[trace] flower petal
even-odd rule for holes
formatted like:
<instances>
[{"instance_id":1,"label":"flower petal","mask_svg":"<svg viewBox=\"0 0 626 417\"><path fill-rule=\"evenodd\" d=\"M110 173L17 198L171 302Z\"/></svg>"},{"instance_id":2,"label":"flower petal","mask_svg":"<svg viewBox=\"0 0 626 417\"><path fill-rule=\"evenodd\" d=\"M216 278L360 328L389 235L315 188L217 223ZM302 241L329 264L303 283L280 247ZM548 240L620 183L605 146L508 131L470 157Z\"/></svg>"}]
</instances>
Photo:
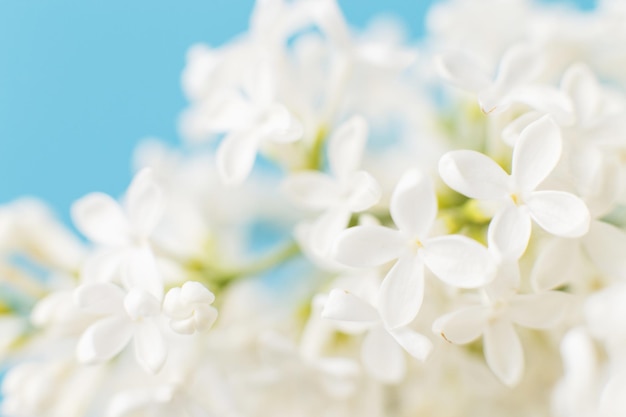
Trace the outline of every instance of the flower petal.
<instances>
[{"instance_id":1,"label":"flower petal","mask_svg":"<svg viewBox=\"0 0 626 417\"><path fill-rule=\"evenodd\" d=\"M484 337L484 352L487 363L490 368L499 379L506 385L511 387L516 385L520 380L522 376L524 368L524 358L522 346L518 336L512 324L504 319L500 319L492 323L485 328Z\"/></svg>"},{"instance_id":2,"label":"flower petal","mask_svg":"<svg viewBox=\"0 0 626 417\"><path fill-rule=\"evenodd\" d=\"M461 50L456 50L440 55L435 58L435 63L438 73L447 81L462 89L471 92L478 92L486 88L491 84L491 80L488 71L476 58L465 51Z\"/></svg>"},{"instance_id":3,"label":"flower petal","mask_svg":"<svg viewBox=\"0 0 626 417\"><path fill-rule=\"evenodd\" d=\"M217 169L221 179L225 184L232 185L237 185L243 182L249 175L253 167L261 138L254 128L232 132L225 137L219 147L216 155Z\"/></svg>"},{"instance_id":4,"label":"flower petal","mask_svg":"<svg viewBox=\"0 0 626 417\"><path fill-rule=\"evenodd\" d=\"M388 228L380 226L359 226L350 228L341 233L335 242L332 253L334 258L339 262L349 266L360 267L368 267L381 265L394 259L399 258L408 247L408 243L403 235L398 231Z\"/></svg>"},{"instance_id":5,"label":"flower petal","mask_svg":"<svg viewBox=\"0 0 626 417\"><path fill-rule=\"evenodd\" d=\"M135 353L137 362L147 371L151 373L157 373L161 368L165 362L167 351L164 339L160 331L154 322L150 321L144 321L136 326L134 339Z\"/></svg>"},{"instance_id":6,"label":"flower petal","mask_svg":"<svg viewBox=\"0 0 626 417\"><path fill-rule=\"evenodd\" d=\"M110 282L119 278L118 274L121 267L127 258L128 254L128 250L124 248L123 249L116 248L112 249L106 249L95 251L87 257L83 263L81 270L81 280L86 283L105 282Z\"/></svg>"},{"instance_id":7,"label":"flower petal","mask_svg":"<svg viewBox=\"0 0 626 417\"><path fill-rule=\"evenodd\" d=\"M570 193L558 191L538 191L533 193L525 200L531 216L536 223L548 232L555 235L563 237L579 237L584 235L588 232L590 223L590 214L585 204L581 199Z\"/></svg>"},{"instance_id":8,"label":"flower petal","mask_svg":"<svg viewBox=\"0 0 626 417\"><path fill-rule=\"evenodd\" d=\"M538 292L554 289L566 283L576 282L584 269L581 261L584 257L581 251L579 242L571 239L554 238L543 247L542 247L534 263L530 278L533 289Z\"/></svg>"},{"instance_id":9,"label":"flower petal","mask_svg":"<svg viewBox=\"0 0 626 417\"><path fill-rule=\"evenodd\" d=\"M312 250L319 255L323 257L327 257L331 249L334 242L340 233L345 230L349 223L350 219L350 212L340 206L339 208L331 209L326 212L312 224L309 237Z\"/></svg>"},{"instance_id":10,"label":"flower petal","mask_svg":"<svg viewBox=\"0 0 626 417\"><path fill-rule=\"evenodd\" d=\"M589 232L584 238L582 242L587 253L596 267L606 274L611 277L622 279L626 279L626 233L622 230L610 224L599 221L592 221Z\"/></svg>"},{"instance_id":11,"label":"flower petal","mask_svg":"<svg viewBox=\"0 0 626 417\"><path fill-rule=\"evenodd\" d=\"M489 315L488 309L482 306L471 306L473 307L464 308L447 314L437 319L433 324L432 328L433 332L441 335L446 341L457 344L464 344L472 342L483 334Z\"/></svg>"},{"instance_id":12,"label":"flower petal","mask_svg":"<svg viewBox=\"0 0 626 417\"><path fill-rule=\"evenodd\" d=\"M348 291L341 289L333 289L330 293L321 314L323 318L332 320L364 322L377 322L380 318L376 309L368 303Z\"/></svg>"},{"instance_id":13,"label":"flower petal","mask_svg":"<svg viewBox=\"0 0 626 417\"><path fill-rule=\"evenodd\" d=\"M561 156L562 140L560 130L558 126L549 116L545 116L530 124L522 131L513 151L512 162L512 176L516 184L522 192L527 192L532 191L553 171Z\"/></svg>"},{"instance_id":14,"label":"flower petal","mask_svg":"<svg viewBox=\"0 0 626 417\"><path fill-rule=\"evenodd\" d=\"M128 242L130 230L126 216L118 202L107 195L102 193L91 193L75 202L72 207L72 218L75 225L87 238L96 243L113 246L118 245L122 245Z\"/></svg>"},{"instance_id":15,"label":"flower petal","mask_svg":"<svg viewBox=\"0 0 626 417\"><path fill-rule=\"evenodd\" d=\"M568 307L572 301L571 296L565 293L557 291L549 291L544 293L532 294L524 294L513 296L509 302L510 309L509 312L511 320L516 323L525 327L540 329L550 328L559 323L564 317Z\"/></svg>"},{"instance_id":16,"label":"flower petal","mask_svg":"<svg viewBox=\"0 0 626 417\"><path fill-rule=\"evenodd\" d=\"M419 360L422 361L426 360L433 348L432 342L426 337L406 327L402 327L391 330L390 333L399 345L403 347L410 355Z\"/></svg>"},{"instance_id":17,"label":"flower petal","mask_svg":"<svg viewBox=\"0 0 626 417\"><path fill-rule=\"evenodd\" d=\"M531 233L531 220L526 208L510 204L496 214L489 225L488 234L489 247L494 249L502 259L515 260L519 259L525 251L529 241Z\"/></svg>"},{"instance_id":18,"label":"flower petal","mask_svg":"<svg viewBox=\"0 0 626 417\"><path fill-rule=\"evenodd\" d=\"M330 169L334 176L339 179L345 179L351 174L357 171L360 166L368 135L368 126L366 120L361 116L355 115L337 127L329 139L328 150L328 160Z\"/></svg>"},{"instance_id":19,"label":"flower petal","mask_svg":"<svg viewBox=\"0 0 626 417\"><path fill-rule=\"evenodd\" d=\"M154 229L161 218L163 211L163 197L160 189L154 180L151 168L145 168L137 173L128 190L125 201L128 216L131 226L138 236L146 238Z\"/></svg>"},{"instance_id":20,"label":"flower petal","mask_svg":"<svg viewBox=\"0 0 626 417\"><path fill-rule=\"evenodd\" d=\"M348 195L344 197L346 200L346 204L350 211L355 212L363 211L371 207L380 200L382 193L381 187L374 177L365 171L360 171L348 176L345 187L347 187L350 191Z\"/></svg>"},{"instance_id":21,"label":"flower petal","mask_svg":"<svg viewBox=\"0 0 626 417\"><path fill-rule=\"evenodd\" d=\"M101 283L89 283L78 286L74 291L73 299L76 305L83 310L89 313L99 315L112 315L123 311L123 301L126 293L117 285L106 282Z\"/></svg>"},{"instance_id":22,"label":"flower petal","mask_svg":"<svg viewBox=\"0 0 626 417\"><path fill-rule=\"evenodd\" d=\"M403 350L392 336L381 326L377 326L368 332L362 344L361 356L365 370L376 379L381 382L391 384L399 382L403 379L406 373L406 362Z\"/></svg>"},{"instance_id":23,"label":"flower petal","mask_svg":"<svg viewBox=\"0 0 626 417\"><path fill-rule=\"evenodd\" d=\"M539 53L527 44L518 44L509 48L504 54L501 59L494 84L504 91L509 91L518 85L527 83L531 81L540 74L543 66L542 60L537 58Z\"/></svg>"},{"instance_id":24,"label":"flower petal","mask_svg":"<svg viewBox=\"0 0 626 417\"><path fill-rule=\"evenodd\" d=\"M432 183L428 177L416 170L409 170L402 177L396 186L392 195L390 205L390 213L392 218L399 229L408 236L413 236L422 238L426 237L434 221L437 214L437 202L435 192Z\"/></svg>"},{"instance_id":25,"label":"flower petal","mask_svg":"<svg viewBox=\"0 0 626 417\"><path fill-rule=\"evenodd\" d=\"M150 249L146 247L129 251L127 258L122 266L121 275L121 280L126 289L140 289L149 293L158 300L162 299L164 290L162 278L157 268L156 260Z\"/></svg>"},{"instance_id":26,"label":"flower petal","mask_svg":"<svg viewBox=\"0 0 626 417\"><path fill-rule=\"evenodd\" d=\"M439 161L439 172L442 179L449 187L458 192L471 198L486 200L493 200L500 199L508 195L510 190L509 183L510 182L508 174L495 162L490 158L483 154L475 151L467 150L459 150L446 153Z\"/></svg>"},{"instance_id":27,"label":"flower petal","mask_svg":"<svg viewBox=\"0 0 626 417\"><path fill-rule=\"evenodd\" d=\"M532 123L538 120L545 115L544 113L536 111L530 111L518 117L511 122L503 129L502 134L502 138L504 142L511 146L515 146L516 143L520 136L522 131Z\"/></svg>"},{"instance_id":28,"label":"flower petal","mask_svg":"<svg viewBox=\"0 0 626 417\"><path fill-rule=\"evenodd\" d=\"M575 110L578 124L584 126L598 110L600 103L600 95L601 91L600 86L595 76L588 66L582 63L578 63L570 67L563 76L561 87L570 97Z\"/></svg>"},{"instance_id":29,"label":"flower petal","mask_svg":"<svg viewBox=\"0 0 626 417\"><path fill-rule=\"evenodd\" d=\"M131 323L122 316L113 316L98 321L86 329L79 340L77 347L77 358L82 363L88 364L106 361L112 358L124 349L132 337L133 331Z\"/></svg>"},{"instance_id":30,"label":"flower petal","mask_svg":"<svg viewBox=\"0 0 626 417\"><path fill-rule=\"evenodd\" d=\"M409 252L403 255L395 264L385 277L381 285L378 297L378 306L381 317L389 330L407 325L416 317L422 304L424 290L423 263L413 254Z\"/></svg>"},{"instance_id":31,"label":"flower petal","mask_svg":"<svg viewBox=\"0 0 626 417\"><path fill-rule=\"evenodd\" d=\"M461 288L474 288L482 286L490 282L493 278L495 270L492 260L486 248L478 242L464 236L456 235L450 235L429 239L423 243L422 255L426 266L440 279L450 285Z\"/></svg>"},{"instance_id":32,"label":"flower petal","mask_svg":"<svg viewBox=\"0 0 626 417\"><path fill-rule=\"evenodd\" d=\"M341 197L341 190L339 185L334 179L327 175L317 171L305 171L290 175L282 182L282 190L294 203L302 207L317 210L323 210L337 203Z\"/></svg>"}]
</instances>

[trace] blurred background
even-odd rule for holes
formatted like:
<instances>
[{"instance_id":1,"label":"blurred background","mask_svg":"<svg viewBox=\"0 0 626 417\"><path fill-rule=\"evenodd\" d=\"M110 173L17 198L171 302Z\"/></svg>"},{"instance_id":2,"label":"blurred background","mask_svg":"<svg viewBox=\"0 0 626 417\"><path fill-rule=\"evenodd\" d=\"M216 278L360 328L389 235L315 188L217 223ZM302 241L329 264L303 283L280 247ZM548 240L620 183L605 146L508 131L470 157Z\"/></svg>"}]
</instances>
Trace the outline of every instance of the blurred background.
<instances>
[{"instance_id":1,"label":"blurred background","mask_svg":"<svg viewBox=\"0 0 626 417\"><path fill-rule=\"evenodd\" d=\"M114 195L121 195L131 178L131 159L133 148L142 138L157 137L171 144L178 144L177 117L185 105L179 82L187 48L197 42L220 45L247 28L254 0L131 0L86 1L82 0L1 0L0 5L0 204L24 195L36 196L49 202L61 219L69 220L69 207L74 200L91 191L101 191ZM438 0L339 0L348 22L356 28L362 28L376 15L392 16L403 23L410 39L418 39L424 34L424 16L429 6ZM552 0L551 3L573 3L582 8L593 8L594 0Z\"/></svg>"}]
</instances>

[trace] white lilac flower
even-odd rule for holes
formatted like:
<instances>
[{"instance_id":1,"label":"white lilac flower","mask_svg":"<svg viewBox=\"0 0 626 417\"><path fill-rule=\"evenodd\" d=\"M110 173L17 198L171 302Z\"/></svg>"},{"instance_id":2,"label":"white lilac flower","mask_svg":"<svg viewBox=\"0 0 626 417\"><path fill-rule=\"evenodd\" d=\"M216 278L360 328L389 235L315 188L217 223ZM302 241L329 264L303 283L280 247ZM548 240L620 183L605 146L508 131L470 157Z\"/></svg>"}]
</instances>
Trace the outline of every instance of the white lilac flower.
<instances>
[{"instance_id":1,"label":"white lilac flower","mask_svg":"<svg viewBox=\"0 0 626 417\"><path fill-rule=\"evenodd\" d=\"M81 284L74 292L74 300L79 308L97 318L82 334L77 346L77 357L80 362L89 364L108 361L118 354L133 340L136 360L147 372L157 373L166 360L167 350L163 334L160 329L161 305L163 294L162 286L153 284L159 280L149 275L158 276L154 262L148 253L144 253L144 257L137 265L142 271L135 271L130 277L140 276L144 279L136 281L129 279L122 279L128 286L122 287L111 282L97 282Z\"/></svg>"},{"instance_id":2,"label":"white lilac flower","mask_svg":"<svg viewBox=\"0 0 626 417\"><path fill-rule=\"evenodd\" d=\"M524 368L524 357L521 343L514 328L514 324L537 329L544 329L552 327L559 323L565 315L570 300L567 294L556 291L550 291L532 294L519 294L519 274L516 261L520 254L513 247L498 247L502 242L497 240L491 232L497 227L493 222L489 230L489 247L498 267L496 276L492 282L481 291L481 298L478 302L444 315L433 323L433 332L440 335L448 342L459 344L466 344L482 336L484 356L489 367L500 380L507 385L514 386L521 380Z\"/></svg>"},{"instance_id":3,"label":"white lilac flower","mask_svg":"<svg viewBox=\"0 0 626 417\"><path fill-rule=\"evenodd\" d=\"M367 138L367 123L361 116L354 116L338 127L329 139L328 148L328 161L330 173L328 174L317 171L306 171L290 174L283 183L284 192L296 203L305 209L323 210L323 214L310 226L308 236L308 246L320 257L328 256L332 244L337 235L347 227L352 213L364 211L377 203L381 196L381 190L376 180L367 172L359 169Z\"/></svg>"},{"instance_id":4,"label":"white lilac flower","mask_svg":"<svg viewBox=\"0 0 626 417\"><path fill-rule=\"evenodd\" d=\"M549 233L564 237L580 237L589 230L590 215L585 203L578 197L568 192L548 190L536 190L557 165L561 156L562 141L558 127L549 117L545 116L527 127L522 133L513 150L511 175L507 174L497 163L482 153L468 150L451 151L441 158L439 164L440 175L446 184L456 191L473 199L499 201L505 203L493 218L495 238L502 247L512 246L515 252L523 255L531 234L531 219Z\"/></svg>"},{"instance_id":5,"label":"white lilac flower","mask_svg":"<svg viewBox=\"0 0 626 417\"><path fill-rule=\"evenodd\" d=\"M519 44L508 49L501 59L497 71L493 77L484 67L477 58L466 51L460 50L448 52L437 57L437 67L443 78L460 88L477 94L480 107L486 114L497 114L505 111L514 103L518 102L526 104L532 108L547 113L554 113L558 115L566 114L569 109L569 102L556 88L536 83L536 79L541 75L543 60L540 54L529 45Z\"/></svg>"},{"instance_id":6,"label":"white lilac flower","mask_svg":"<svg viewBox=\"0 0 626 417\"><path fill-rule=\"evenodd\" d=\"M180 287L173 288L167 293L163 302L163 313L170 318L170 326L175 332L183 334L192 334L197 331L206 331L212 326L217 317L217 310L211 305L215 299L215 295L200 283L193 281L187 281Z\"/></svg>"},{"instance_id":7,"label":"white lilac flower","mask_svg":"<svg viewBox=\"0 0 626 417\"><path fill-rule=\"evenodd\" d=\"M99 247L85 262L82 273L82 278L90 282L109 282L122 276L132 280L146 280L146 276L132 276L133 272L142 270L141 265L135 265L147 259L146 252L151 256L150 237L160 220L163 208L162 193L154 181L151 169L144 169L137 174L130 185L122 205L104 193L92 193L77 201L72 208L72 217L78 229Z\"/></svg>"},{"instance_id":8,"label":"white lilac flower","mask_svg":"<svg viewBox=\"0 0 626 417\"><path fill-rule=\"evenodd\" d=\"M437 214L437 203L435 193L430 179L415 170L411 170L401 178L392 195L390 206L390 214L398 230L382 226L359 226L346 230L337 238L334 249L334 256L339 262L356 267L373 267L397 260L382 282L378 308L381 316L390 329L405 326L413 320L419 311L424 293L424 266L445 283L460 288L474 288L487 284L492 278L493 266L486 248L479 243L465 236L457 235L431 237L430 233Z\"/></svg>"},{"instance_id":9,"label":"white lilac flower","mask_svg":"<svg viewBox=\"0 0 626 417\"><path fill-rule=\"evenodd\" d=\"M349 323L356 323L366 334L361 347L361 358L366 371L375 378L385 383L397 383L405 377L407 370L403 350L418 360L424 361L432 349L432 344L429 339L405 325L391 327L375 307L359 297L343 289L333 289L329 295L322 313L323 318ZM414 318L412 312L405 310L409 315L399 318L409 322Z\"/></svg>"}]
</instances>

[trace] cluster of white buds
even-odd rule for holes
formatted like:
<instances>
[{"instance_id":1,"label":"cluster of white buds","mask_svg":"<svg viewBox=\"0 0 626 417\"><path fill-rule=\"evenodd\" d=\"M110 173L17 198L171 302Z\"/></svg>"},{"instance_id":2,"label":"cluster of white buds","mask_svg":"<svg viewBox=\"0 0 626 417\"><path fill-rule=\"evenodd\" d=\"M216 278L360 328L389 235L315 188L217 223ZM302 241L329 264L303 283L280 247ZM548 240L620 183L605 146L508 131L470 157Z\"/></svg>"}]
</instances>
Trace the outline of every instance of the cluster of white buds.
<instances>
[{"instance_id":1,"label":"cluster of white buds","mask_svg":"<svg viewBox=\"0 0 626 417\"><path fill-rule=\"evenodd\" d=\"M592 12L522 0L446 0L433 6L427 17L427 34L419 44L409 45L388 22L377 22L360 34L347 25L335 0L257 0L248 32L220 48L197 44L190 49L181 82L190 104L179 119L185 150L170 149L154 141L140 145L135 156L137 173L121 200L96 192L77 200L72 209L72 222L87 241L73 235L39 201L21 200L0 207L0 357L5 365L0 402L0 414L10 417L198 417L389 416L482 417L486 416L619 417L626 415L626 108L626 6L621 0L601 0Z\"/></svg>"}]
</instances>

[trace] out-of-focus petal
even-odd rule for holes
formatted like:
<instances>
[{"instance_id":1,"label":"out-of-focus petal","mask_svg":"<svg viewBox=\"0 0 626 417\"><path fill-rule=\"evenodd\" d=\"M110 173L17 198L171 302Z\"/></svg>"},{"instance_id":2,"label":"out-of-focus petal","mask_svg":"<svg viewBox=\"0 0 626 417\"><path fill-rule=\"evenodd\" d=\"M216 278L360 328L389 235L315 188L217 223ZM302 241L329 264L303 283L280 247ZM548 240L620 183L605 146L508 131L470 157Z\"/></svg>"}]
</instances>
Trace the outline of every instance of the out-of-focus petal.
<instances>
[{"instance_id":1,"label":"out-of-focus petal","mask_svg":"<svg viewBox=\"0 0 626 417\"><path fill-rule=\"evenodd\" d=\"M484 352L487 363L490 368L499 379L506 385L511 387L516 385L520 380L522 376L524 368L524 358L522 346L518 336L512 324L504 318L491 323L485 328L484 335Z\"/></svg>"},{"instance_id":2,"label":"out-of-focus petal","mask_svg":"<svg viewBox=\"0 0 626 417\"><path fill-rule=\"evenodd\" d=\"M435 62L438 72L445 80L462 89L472 92L478 92L488 87L491 83L490 74L475 57L464 51L453 51L440 55L435 58Z\"/></svg>"},{"instance_id":3,"label":"out-of-focus petal","mask_svg":"<svg viewBox=\"0 0 626 417\"><path fill-rule=\"evenodd\" d=\"M235 131L227 135L223 140L218 149L216 157L218 173L225 184L232 185L237 185L243 182L249 176L254 164L259 144L261 138L255 128L238 131Z\"/></svg>"},{"instance_id":4,"label":"out-of-focus petal","mask_svg":"<svg viewBox=\"0 0 626 417\"><path fill-rule=\"evenodd\" d=\"M359 171L347 177L347 182L345 186L351 191L344 198L347 200L345 202L350 211L355 212L359 212L370 208L380 200L382 193L381 187L374 177L364 171Z\"/></svg>"},{"instance_id":5,"label":"out-of-focus petal","mask_svg":"<svg viewBox=\"0 0 626 417\"><path fill-rule=\"evenodd\" d=\"M151 168L144 168L134 178L127 192L125 201L127 212L131 227L138 237L147 238L154 229L161 218L163 211L163 197L160 189L154 180Z\"/></svg>"},{"instance_id":6,"label":"out-of-focus petal","mask_svg":"<svg viewBox=\"0 0 626 417\"><path fill-rule=\"evenodd\" d=\"M531 328L544 329L552 327L559 323L564 317L568 307L571 305L572 299L568 294L557 291L549 291L544 293L515 295L509 302L510 307L509 312L511 320L520 325Z\"/></svg>"},{"instance_id":7,"label":"out-of-focus petal","mask_svg":"<svg viewBox=\"0 0 626 417\"><path fill-rule=\"evenodd\" d=\"M76 305L81 309L89 313L99 315L111 315L123 312L123 300L125 296L125 292L117 285L106 282L102 283L89 283L78 286L74 292L73 298Z\"/></svg>"},{"instance_id":8,"label":"out-of-focus petal","mask_svg":"<svg viewBox=\"0 0 626 417\"><path fill-rule=\"evenodd\" d=\"M133 334L133 329L131 323L122 316L113 316L98 321L86 329L79 340L77 347L77 355L79 362L88 364L100 362L109 360L119 353L129 342Z\"/></svg>"},{"instance_id":9,"label":"out-of-focus petal","mask_svg":"<svg viewBox=\"0 0 626 417\"><path fill-rule=\"evenodd\" d=\"M393 384L401 381L404 377L406 373L406 361L403 350L392 336L381 326L377 326L368 332L363 342L361 354L363 364L367 372L379 381L383 383Z\"/></svg>"},{"instance_id":10,"label":"out-of-focus petal","mask_svg":"<svg viewBox=\"0 0 626 417\"><path fill-rule=\"evenodd\" d=\"M339 184L332 178L327 175L317 171L305 171L290 175L283 181L282 188L285 194L295 203L305 208L320 210L325 209L337 203L341 197L341 190Z\"/></svg>"},{"instance_id":11,"label":"out-of-focus petal","mask_svg":"<svg viewBox=\"0 0 626 417\"><path fill-rule=\"evenodd\" d=\"M402 327L391 330L390 333L399 345L412 356L421 361L425 361L432 350L433 346L431 341L426 337L406 327Z\"/></svg>"},{"instance_id":12,"label":"out-of-focus petal","mask_svg":"<svg viewBox=\"0 0 626 417\"><path fill-rule=\"evenodd\" d=\"M136 325L134 339L135 353L137 362L147 371L151 373L156 373L160 370L164 363L167 355L167 351L164 339L160 331L154 322L150 321L144 321Z\"/></svg>"},{"instance_id":13,"label":"out-of-focus petal","mask_svg":"<svg viewBox=\"0 0 626 417\"><path fill-rule=\"evenodd\" d=\"M126 216L118 202L107 195L102 193L91 193L75 202L72 207L72 219L79 230L92 241L96 243L113 246L118 245L123 245L128 242L130 230Z\"/></svg>"},{"instance_id":14,"label":"out-of-focus petal","mask_svg":"<svg viewBox=\"0 0 626 417\"><path fill-rule=\"evenodd\" d=\"M352 117L337 127L329 139L328 148L328 161L331 172L339 179L345 179L351 174L357 171L360 165L366 143L368 132L368 126L366 120L361 116L357 115Z\"/></svg>"},{"instance_id":15,"label":"out-of-focus petal","mask_svg":"<svg viewBox=\"0 0 626 417\"><path fill-rule=\"evenodd\" d=\"M622 230L610 224L599 221L592 221L589 232L582 241L585 250L596 267L611 277L622 279L626 279L626 233Z\"/></svg>"},{"instance_id":16,"label":"out-of-focus petal","mask_svg":"<svg viewBox=\"0 0 626 417\"><path fill-rule=\"evenodd\" d=\"M341 289L333 289L330 293L322 311L322 317L327 319L343 321L370 322L377 322L380 318L376 309L368 303L348 291Z\"/></svg>"}]
</instances>

